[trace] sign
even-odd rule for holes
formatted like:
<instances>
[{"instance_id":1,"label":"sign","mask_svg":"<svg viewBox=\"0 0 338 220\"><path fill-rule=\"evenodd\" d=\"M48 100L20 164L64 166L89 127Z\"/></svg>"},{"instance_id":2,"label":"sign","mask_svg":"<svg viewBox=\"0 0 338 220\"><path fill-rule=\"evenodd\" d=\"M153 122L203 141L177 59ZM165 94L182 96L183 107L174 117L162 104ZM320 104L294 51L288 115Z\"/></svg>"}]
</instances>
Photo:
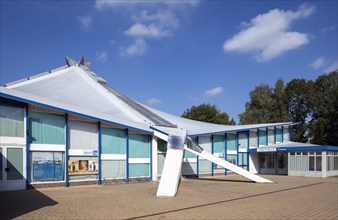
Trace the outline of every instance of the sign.
<instances>
[{"instance_id":1,"label":"sign","mask_svg":"<svg viewBox=\"0 0 338 220\"><path fill-rule=\"evenodd\" d=\"M83 150L83 155L90 156L97 156L98 154L98 150Z\"/></svg>"},{"instance_id":2,"label":"sign","mask_svg":"<svg viewBox=\"0 0 338 220\"><path fill-rule=\"evenodd\" d=\"M270 147L260 147L262 148L257 148L257 152L275 152L276 150L276 148Z\"/></svg>"},{"instance_id":3,"label":"sign","mask_svg":"<svg viewBox=\"0 0 338 220\"><path fill-rule=\"evenodd\" d=\"M69 175L80 175L87 174L91 175L94 174L98 174L98 164L97 160L69 160L68 167L68 171Z\"/></svg>"},{"instance_id":4,"label":"sign","mask_svg":"<svg viewBox=\"0 0 338 220\"><path fill-rule=\"evenodd\" d=\"M287 151L287 149L285 148L277 148L277 151Z\"/></svg>"}]
</instances>

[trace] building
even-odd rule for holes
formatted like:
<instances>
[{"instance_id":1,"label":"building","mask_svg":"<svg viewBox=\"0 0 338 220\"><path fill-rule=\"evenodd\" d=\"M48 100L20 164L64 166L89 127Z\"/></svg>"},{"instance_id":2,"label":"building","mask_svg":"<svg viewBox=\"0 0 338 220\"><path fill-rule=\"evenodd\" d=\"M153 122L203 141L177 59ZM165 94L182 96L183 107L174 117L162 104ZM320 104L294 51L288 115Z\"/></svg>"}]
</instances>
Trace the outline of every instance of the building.
<instances>
[{"instance_id":1,"label":"building","mask_svg":"<svg viewBox=\"0 0 338 220\"><path fill-rule=\"evenodd\" d=\"M165 113L136 102L109 86L106 81L91 71L82 58L78 63L66 56L67 65L50 71L7 84L0 90L0 190L18 190L33 187L78 185L83 184L97 184L149 180L157 180L161 175L166 154L166 143L164 137L174 130L185 130L202 148L251 172L276 174L325 177L338 175L338 147L295 143L290 141L290 127L296 124L292 122L230 126L218 125L190 120ZM182 175L204 175L227 174L228 171L185 150L182 171Z\"/></svg>"}]
</instances>

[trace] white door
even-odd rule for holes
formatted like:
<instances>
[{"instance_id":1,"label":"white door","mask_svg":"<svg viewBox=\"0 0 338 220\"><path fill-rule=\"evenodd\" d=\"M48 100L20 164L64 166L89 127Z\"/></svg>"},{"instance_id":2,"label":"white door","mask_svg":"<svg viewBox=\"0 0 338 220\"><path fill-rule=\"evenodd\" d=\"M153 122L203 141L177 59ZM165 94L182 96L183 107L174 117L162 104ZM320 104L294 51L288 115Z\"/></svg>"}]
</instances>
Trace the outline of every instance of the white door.
<instances>
[{"instance_id":1,"label":"white door","mask_svg":"<svg viewBox=\"0 0 338 220\"><path fill-rule=\"evenodd\" d=\"M0 190L3 191L16 190L20 190L25 189L25 166L24 168L25 162L25 148L18 146L1 146L0 149L1 156L0 161L1 165L0 166L1 171L0 172Z\"/></svg>"}]
</instances>

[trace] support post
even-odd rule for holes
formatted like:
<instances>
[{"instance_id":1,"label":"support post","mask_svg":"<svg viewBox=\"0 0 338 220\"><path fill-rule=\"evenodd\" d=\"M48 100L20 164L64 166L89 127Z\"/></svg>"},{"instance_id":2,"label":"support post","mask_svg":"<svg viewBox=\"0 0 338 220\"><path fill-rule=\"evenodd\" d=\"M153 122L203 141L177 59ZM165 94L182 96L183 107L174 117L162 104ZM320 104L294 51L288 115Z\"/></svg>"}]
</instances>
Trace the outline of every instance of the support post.
<instances>
[{"instance_id":1,"label":"support post","mask_svg":"<svg viewBox=\"0 0 338 220\"><path fill-rule=\"evenodd\" d=\"M214 155L214 135L211 135L211 140L212 144L211 149L211 154ZM211 176L214 176L214 163L211 163Z\"/></svg>"},{"instance_id":2,"label":"support post","mask_svg":"<svg viewBox=\"0 0 338 220\"><path fill-rule=\"evenodd\" d=\"M250 165L249 160L249 153L250 139L250 130L248 130L248 134L247 135L248 139L247 154L247 169L249 172L249 163Z\"/></svg>"},{"instance_id":3,"label":"support post","mask_svg":"<svg viewBox=\"0 0 338 220\"><path fill-rule=\"evenodd\" d=\"M152 155L153 151L152 153L152 138L153 140L152 135L149 135L150 149L150 157L149 155L150 163L150 180L152 180L153 174L152 157L153 159Z\"/></svg>"},{"instance_id":4,"label":"support post","mask_svg":"<svg viewBox=\"0 0 338 220\"><path fill-rule=\"evenodd\" d=\"M26 132L26 184L25 182L27 191L30 187L29 181L30 165L29 155L30 149L30 139L29 124L29 120L28 105L25 110L26 124L25 122Z\"/></svg>"},{"instance_id":5,"label":"support post","mask_svg":"<svg viewBox=\"0 0 338 220\"><path fill-rule=\"evenodd\" d=\"M102 173L102 167L101 156L102 142L101 127L101 123L99 120L98 125L98 185L101 185Z\"/></svg>"},{"instance_id":6,"label":"support post","mask_svg":"<svg viewBox=\"0 0 338 220\"><path fill-rule=\"evenodd\" d=\"M69 187L69 179L68 170L69 154L69 124L68 113L66 113L66 125L65 134L66 132L65 139L65 186L68 187Z\"/></svg>"},{"instance_id":7,"label":"support post","mask_svg":"<svg viewBox=\"0 0 338 220\"><path fill-rule=\"evenodd\" d=\"M125 182L128 183L129 181L129 132L127 127L126 132L126 171Z\"/></svg>"},{"instance_id":8,"label":"support post","mask_svg":"<svg viewBox=\"0 0 338 220\"><path fill-rule=\"evenodd\" d=\"M198 179L199 175L199 156L197 156L196 159L197 159L196 164L196 171L197 175L196 175ZM199 138L197 135L196 140L197 146L199 143Z\"/></svg>"},{"instance_id":9,"label":"support post","mask_svg":"<svg viewBox=\"0 0 338 220\"><path fill-rule=\"evenodd\" d=\"M224 158L227 162L227 133L225 133L224 136L224 141L225 147ZM227 175L227 169L225 169L225 173L223 174Z\"/></svg>"}]
</instances>

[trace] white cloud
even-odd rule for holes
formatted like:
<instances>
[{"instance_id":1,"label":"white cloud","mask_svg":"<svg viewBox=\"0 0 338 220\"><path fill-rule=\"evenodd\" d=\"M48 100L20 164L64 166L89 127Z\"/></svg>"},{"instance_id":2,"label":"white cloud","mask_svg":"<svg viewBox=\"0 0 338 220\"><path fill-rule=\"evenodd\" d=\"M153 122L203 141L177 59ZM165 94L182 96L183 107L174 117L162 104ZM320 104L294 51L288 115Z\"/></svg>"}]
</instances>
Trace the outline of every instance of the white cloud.
<instances>
[{"instance_id":1,"label":"white cloud","mask_svg":"<svg viewBox=\"0 0 338 220\"><path fill-rule=\"evenodd\" d=\"M258 61L267 61L279 56L290 50L296 49L301 46L309 43L309 35L302 33L288 31L292 23L296 20L310 16L315 10L314 6L309 7L305 5L301 5L297 11L286 11L278 9L270 10L268 13L260 14L254 18L248 23L242 22L242 30L231 38L224 42L223 51L228 52L234 51L241 52L254 52L255 56Z\"/></svg>"},{"instance_id":2,"label":"white cloud","mask_svg":"<svg viewBox=\"0 0 338 220\"><path fill-rule=\"evenodd\" d=\"M325 64L325 59L324 57L320 57L318 58L313 62L310 64L311 67L315 69L318 69L324 66Z\"/></svg>"},{"instance_id":3,"label":"white cloud","mask_svg":"<svg viewBox=\"0 0 338 220\"><path fill-rule=\"evenodd\" d=\"M80 22L80 28L84 30L85 31L89 31L91 29L92 25L92 19L89 15L87 16L82 16L78 17L78 21Z\"/></svg>"},{"instance_id":4,"label":"white cloud","mask_svg":"<svg viewBox=\"0 0 338 220\"><path fill-rule=\"evenodd\" d=\"M319 31L321 34L325 34L329 32L333 31L337 29L337 24L335 25L329 26L321 28Z\"/></svg>"},{"instance_id":5,"label":"white cloud","mask_svg":"<svg viewBox=\"0 0 338 220\"><path fill-rule=\"evenodd\" d=\"M219 95L220 94L224 91L222 87L216 87L205 91L204 94L204 96L208 97L213 96Z\"/></svg>"},{"instance_id":6,"label":"white cloud","mask_svg":"<svg viewBox=\"0 0 338 220\"><path fill-rule=\"evenodd\" d=\"M144 10L139 14L131 16L133 17L131 18L137 22L156 22L159 26L163 27L167 27L176 28L179 26L179 21L173 12L169 10L165 10L157 11L156 13L152 14L151 14L146 10Z\"/></svg>"},{"instance_id":7,"label":"white cloud","mask_svg":"<svg viewBox=\"0 0 338 220\"><path fill-rule=\"evenodd\" d=\"M147 100L147 104L150 105L152 105L162 103L162 101L158 99L154 98L150 98Z\"/></svg>"},{"instance_id":8,"label":"white cloud","mask_svg":"<svg viewBox=\"0 0 338 220\"><path fill-rule=\"evenodd\" d=\"M100 52L96 52L96 60L100 62L104 62L108 59L107 58L108 55L106 51L102 51Z\"/></svg>"},{"instance_id":9,"label":"white cloud","mask_svg":"<svg viewBox=\"0 0 338 220\"><path fill-rule=\"evenodd\" d=\"M156 38L160 38L168 35L168 32L165 30L163 30L155 24L152 24L146 25L139 23L137 23L132 26L126 31L125 32L126 35L133 37L143 37Z\"/></svg>"},{"instance_id":10,"label":"white cloud","mask_svg":"<svg viewBox=\"0 0 338 220\"><path fill-rule=\"evenodd\" d=\"M336 71L338 70L338 61L335 61L335 62L331 64L331 65L324 69L324 72L327 73L331 72Z\"/></svg>"},{"instance_id":11,"label":"white cloud","mask_svg":"<svg viewBox=\"0 0 338 220\"><path fill-rule=\"evenodd\" d=\"M145 41L141 38L136 38L134 42L127 47L120 47L120 55L123 56L140 56L145 54L147 50L147 46L148 47Z\"/></svg>"},{"instance_id":12,"label":"white cloud","mask_svg":"<svg viewBox=\"0 0 338 220\"><path fill-rule=\"evenodd\" d=\"M131 13L130 17L133 22L123 33L134 40L134 42L128 46L124 46L120 47L120 54L124 56L138 56L145 55L148 47L147 46L151 40L159 40L165 37L172 36L177 28L179 27L179 14L184 12L189 8L197 6L200 0L179 0L175 1L159 0L137 0L133 1L127 0L95 0L95 9L104 10L109 8L114 10L124 10L125 13Z\"/></svg>"}]
</instances>

